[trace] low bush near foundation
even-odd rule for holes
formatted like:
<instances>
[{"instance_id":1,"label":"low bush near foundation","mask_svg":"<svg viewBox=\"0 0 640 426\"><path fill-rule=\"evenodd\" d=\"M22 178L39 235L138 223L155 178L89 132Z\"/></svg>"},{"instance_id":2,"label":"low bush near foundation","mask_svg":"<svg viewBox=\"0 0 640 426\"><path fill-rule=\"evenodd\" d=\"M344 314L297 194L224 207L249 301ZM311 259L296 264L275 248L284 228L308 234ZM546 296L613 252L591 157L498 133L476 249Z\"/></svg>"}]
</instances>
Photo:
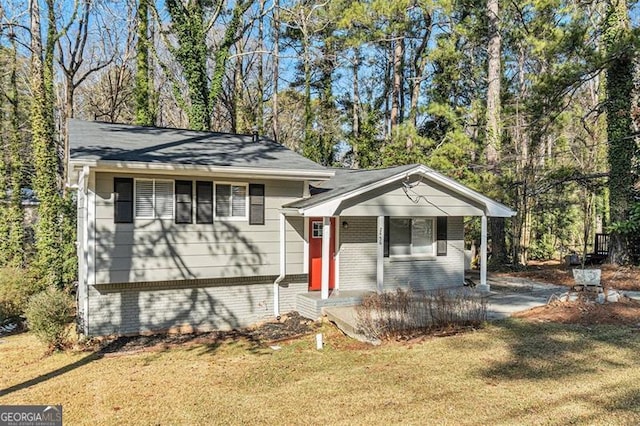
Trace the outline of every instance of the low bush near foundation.
<instances>
[{"instance_id":1,"label":"low bush near foundation","mask_svg":"<svg viewBox=\"0 0 640 426\"><path fill-rule=\"evenodd\" d=\"M26 311L26 316L29 329L42 341L49 345L51 350L63 348L66 343L69 329L68 325L72 322L74 313L74 300L72 296L65 292L54 288L50 288L35 295L29 300Z\"/></svg>"},{"instance_id":2,"label":"low bush near foundation","mask_svg":"<svg viewBox=\"0 0 640 426\"><path fill-rule=\"evenodd\" d=\"M461 327L478 326L486 320L486 301L472 292L464 291L439 291L431 293L419 293L398 289L397 291L371 295L366 297L358 308L356 314L359 331L369 337L381 339L427 333L434 331Z\"/></svg>"},{"instance_id":3,"label":"low bush near foundation","mask_svg":"<svg viewBox=\"0 0 640 426\"><path fill-rule=\"evenodd\" d=\"M4 321L22 316L24 314L29 298L39 290L34 280L25 269L11 268L0 268L0 324Z\"/></svg>"}]
</instances>

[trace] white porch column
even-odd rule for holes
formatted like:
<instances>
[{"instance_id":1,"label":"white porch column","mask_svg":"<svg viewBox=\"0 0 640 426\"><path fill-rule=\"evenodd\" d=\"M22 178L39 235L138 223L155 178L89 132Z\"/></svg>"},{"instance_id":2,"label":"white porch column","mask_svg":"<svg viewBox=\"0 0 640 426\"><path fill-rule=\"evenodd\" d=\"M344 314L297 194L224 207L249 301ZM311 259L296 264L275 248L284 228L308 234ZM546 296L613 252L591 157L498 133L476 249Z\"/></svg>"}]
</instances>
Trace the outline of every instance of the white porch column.
<instances>
[{"instance_id":1,"label":"white porch column","mask_svg":"<svg viewBox=\"0 0 640 426\"><path fill-rule=\"evenodd\" d=\"M322 260L321 283L321 299L327 299L329 296L329 276L331 259L330 258L331 224L331 217L324 217L323 220L322 247Z\"/></svg>"},{"instance_id":2,"label":"white porch column","mask_svg":"<svg viewBox=\"0 0 640 426\"><path fill-rule=\"evenodd\" d=\"M378 216L377 219L377 292L382 293L384 289L384 221L385 223L384 216Z\"/></svg>"},{"instance_id":3,"label":"white porch column","mask_svg":"<svg viewBox=\"0 0 640 426\"><path fill-rule=\"evenodd\" d=\"M490 287L487 283L487 216L483 215L481 218L481 237L480 260L480 285L477 287L479 291L484 292L489 292Z\"/></svg>"}]
</instances>

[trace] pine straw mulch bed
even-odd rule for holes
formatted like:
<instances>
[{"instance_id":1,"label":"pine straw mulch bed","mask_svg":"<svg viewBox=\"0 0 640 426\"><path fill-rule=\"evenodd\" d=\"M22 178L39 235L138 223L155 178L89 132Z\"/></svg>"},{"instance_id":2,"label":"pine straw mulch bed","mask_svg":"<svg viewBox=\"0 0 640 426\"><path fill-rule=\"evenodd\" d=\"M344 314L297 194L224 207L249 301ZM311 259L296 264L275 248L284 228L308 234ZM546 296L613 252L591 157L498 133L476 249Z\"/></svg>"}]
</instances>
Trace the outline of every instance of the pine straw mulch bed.
<instances>
[{"instance_id":1,"label":"pine straw mulch bed","mask_svg":"<svg viewBox=\"0 0 640 426\"><path fill-rule=\"evenodd\" d=\"M531 261L525 270L511 272L495 273L496 276L509 276L527 278L532 280L571 287L575 284L571 270L580 266L569 266L556 260L548 261ZM640 291L640 267L605 264L603 265L593 266L602 270L601 281L604 287L619 290Z\"/></svg>"},{"instance_id":2,"label":"pine straw mulch bed","mask_svg":"<svg viewBox=\"0 0 640 426\"><path fill-rule=\"evenodd\" d=\"M520 318L534 322L550 322L568 324L578 324L587 326L604 324L630 326L640 328L640 301L624 297L620 298L618 302L606 302L601 304L594 301L594 295L585 295L574 301L553 301L546 305L534 308L514 314L513 317Z\"/></svg>"},{"instance_id":3,"label":"pine straw mulch bed","mask_svg":"<svg viewBox=\"0 0 640 426\"><path fill-rule=\"evenodd\" d=\"M252 327L236 330L181 334L158 334L142 336L124 336L90 341L85 349L96 350L105 355L123 353L163 350L178 346L194 344L201 345L218 345L226 341L246 341L253 347L262 347L271 344L297 338L314 332L319 326L316 322L306 319L294 311L281 316L280 320L265 322Z\"/></svg>"}]
</instances>

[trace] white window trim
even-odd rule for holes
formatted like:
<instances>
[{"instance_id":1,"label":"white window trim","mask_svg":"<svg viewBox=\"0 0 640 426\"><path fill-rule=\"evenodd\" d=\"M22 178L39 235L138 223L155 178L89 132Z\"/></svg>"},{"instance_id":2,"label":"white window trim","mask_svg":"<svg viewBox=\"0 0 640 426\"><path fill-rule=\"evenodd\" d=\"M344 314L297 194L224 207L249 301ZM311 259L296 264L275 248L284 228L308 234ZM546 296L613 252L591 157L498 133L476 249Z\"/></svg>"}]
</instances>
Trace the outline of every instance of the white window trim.
<instances>
[{"instance_id":1,"label":"white window trim","mask_svg":"<svg viewBox=\"0 0 640 426\"><path fill-rule=\"evenodd\" d=\"M213 182L214 188L214 207L214 218L217 219L227 221L248 221L249 217L249 184L245 182L238 182L218 181ZM245 187L245 216L217 216L217 186L221 185L240 186ZM231 190L231 197L233 193Z\"/></svg>"},{"instance_id":2,"label":"white window trim","mask_svg":"<svg viewBox=\"0 0 640 426\"><path fill-rule=\"evenodd\" d=\"M134 218L137 219L173 219L175 216L176 203L175 202L175 180L167 179L141 178L134 178L134 194L133 198ZM171 215L160 216L156 216L156 182L172 183L172 210ZM138 181L152 181L152 216L138 216L137 211L137 203Z\"/></svg>"},{"instance_id":3,"label":"white window trim","mask_svg":"<svg viewBox=\"0 0 640 426\"><path fill-rule=\"evenodd\" d=\"M409 246L412 254L395 255L391 254L389 256L390 260L398 261L419 259L424 260L437 260L437 237L436 239L437 231L436 227L437 225L437 218L430 216L391 216L389 220L398 219L411 219L411 242ZM424 219L431 220L432 225L431 253L413 253L413 219Z\"/></svg>"}]
</instances>

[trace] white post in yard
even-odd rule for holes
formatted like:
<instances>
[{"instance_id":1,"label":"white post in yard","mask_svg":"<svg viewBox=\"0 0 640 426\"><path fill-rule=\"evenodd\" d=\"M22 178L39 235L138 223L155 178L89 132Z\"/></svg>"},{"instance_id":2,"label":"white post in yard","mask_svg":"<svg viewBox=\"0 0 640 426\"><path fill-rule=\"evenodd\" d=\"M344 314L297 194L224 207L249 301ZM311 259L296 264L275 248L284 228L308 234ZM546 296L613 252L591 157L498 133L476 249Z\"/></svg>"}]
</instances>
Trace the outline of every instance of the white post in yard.
<instances>
[{"instance_id":1,"label":"white post in yard","mask_svg":"<svg viewBox=\"0 0 640 426\"><path fill-rule=\"evenodd\" d=\"M324 217L323 220L322 247L322 261L321 284L321 299L328 299L329 295L329 288L330 256L331 217Z\"/></svg>"},{"instance_id":2,"label":"white post in yard","mask_svg":"<svg viewBox=\"0 0 640 426\"><path fill-rule=\"evenodd\" d=\"M377 221L377 292L382 294L384 287L384 221L385 223L384 216L378 216Z\"/></svg>"},{"instance_id":3,"label":"white post in yard","mask_svg":"<svg viewBox=\"0 0 640 426\"><path fill-rule=\"evenodd\" d=\"M489 292L490 287L487 283L487 216L483 215L481 218L481 237L480 260L480 284L477 289L482 292Z\"/></svg>"}]
</instances>

